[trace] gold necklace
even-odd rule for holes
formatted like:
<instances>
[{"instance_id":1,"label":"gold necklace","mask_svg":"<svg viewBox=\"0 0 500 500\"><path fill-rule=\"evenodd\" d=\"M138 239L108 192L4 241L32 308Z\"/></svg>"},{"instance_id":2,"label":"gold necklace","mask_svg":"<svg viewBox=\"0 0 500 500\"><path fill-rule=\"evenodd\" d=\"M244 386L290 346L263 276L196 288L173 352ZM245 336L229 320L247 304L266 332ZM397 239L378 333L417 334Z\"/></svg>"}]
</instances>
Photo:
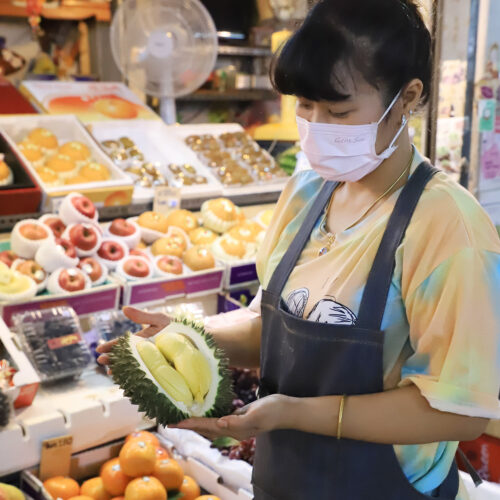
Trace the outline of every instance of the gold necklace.
<instances>
[{"instance_id":1,"label":"gold necklace","mask_svg":"<svg viewBox=\"0 0 500 500\"><path fill-rule=\"evenodd\" d=\"M356 219L354 223L347 227L344 231L346 231L350 229L356 225L371 211L373 207L389 193L394 188L407 172L410 168L413 162L414 156L414 149L412 146L412 154L408 163L408 164L393 184L380 196L366 209L360 217ZM336 240L337 236L335 233L328 232L326 236L327 240L326 245L319 250L318 256L322 256L329 252ZM333 198L333 194L324 215L323 224L326 223L326 219L332 204Z\"/></svg>"}]
</instances>

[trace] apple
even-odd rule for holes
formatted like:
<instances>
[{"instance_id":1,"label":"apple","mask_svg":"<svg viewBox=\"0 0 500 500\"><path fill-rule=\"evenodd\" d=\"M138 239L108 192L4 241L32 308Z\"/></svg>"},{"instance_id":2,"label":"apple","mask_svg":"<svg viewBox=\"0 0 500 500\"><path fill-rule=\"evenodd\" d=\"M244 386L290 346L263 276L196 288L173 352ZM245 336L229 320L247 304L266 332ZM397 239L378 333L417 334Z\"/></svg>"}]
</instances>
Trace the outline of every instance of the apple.
<instances>
[{"instance_id":1,"label":"apple","mask_svg":"<svg viewBox=\"0 0 500 500\"><path fill-rule=\"evenodd\" d=\"M150 271L149 265L143 259L135 257L137 258L129 258L124 262L123 267L124 272L129 275L135 277L145 277L149 275Z\"/></svg>"},{"instance_id":2,"label":"apple","mask_svg":"<svg viewBox=\"0 0 500 500\"><path fill-rule=\"evenodd\" d=\"M11 267L13 263L18 257L13 251L9 250L5 250L5 251L0 252L0 262L6 263L5 264L9 267Z\"/></svg>"},{"instance_id":3,"label":"apple","mask_svg":"<svg viewBox=\"0 0 500 500\"><path fill-rule=\"evenodd\" d=\"M102 276L104 271L101 265L96 259L91 257L86 257L88 258L81 259L78 265L78 267L84 271L90 278L92 282L98 281Z\"/></svg>"},{"instance_id":4,"label":"apple","mask_svg":"<svg viewBox=\"0 0 500 500\"><path fill-rule=\"evenodd\" d=\"M114 241L108 240L103 242L98 251L98 255L102 258L106 260L117 261L121 260L125 255L123 248L120 244Z\"/></svg>"},{"instance_id":5,"label":"apple","mask_svg":"<svg viewBox=\"0 0 500 500\"><path fill-rule=\"evenodd\" d=\"M182 262L180 259L173 256L167 256L169 255L160 257L157 261L157 266L162 272L172 274L176 274L178 275L183 273L183 267Z\"/></svg>"},{"instance_id":6,"label":"apple","mask_svg":"<svg viewBox=\"0 0 500 500\"><path fill-rule=\"evenodd\" d=\"M22 236L28 239L33 240L40 240L44 239L48 237L48 233L44 228L39 225L31 223L27 223L20 226L19 231Z\"/></svg>"},{"instance_id":7,"label":"apple","mask_svg":"<svg viewBox=\"0 0 500 500\"><path fill-rule=\"evenodd\" d=\"M134 250L130 250L130 255L133 255L142 257L148 260L149 262L150 258L149 255L144 251L140 249L132 249Z\"/></svg>"},{"instance_id":8,"label":"apple","mask_svg":"<svg viewBox=\"0 0 500 500\"><path fill-rule=\"evenodd\" d=\"M53 233L55 237L60 238L65 230L66 226L60 218L55 216L53 217L49 217L43 220L43 223L50 228Z\"/></svg>"},{"instance_id":9,"label":"apple","mask_svg":"<svg viewBox=\"0 0 500 500\"><path fill-rule=\"evenodd\" d=\"M38 284L42 283L46 277L46 273L43 269L38 263L33 260L27 260L21 262L16 266L16 270L21 273L28 276L34 280Z\"/></svg>"},{"instance_id":10,"label":"apple","mask_svg":"<svg viewBox=\"0 0 500 500\"><path fill-rule=\"evenodd\" d=\"M59 273L58 282L59 286L65 290L69 292L73 292L78 291L85 289L86 283L85 278L82 272L76 269L64 269Z\"/></svg>"},{"instance_id":11,"label":"apple","mask_svg":"<svg viewBox=\"0 0 500 500\"><path fill-rule=\"evenodd\" d=\"M72 244L76 247L85 251L89 251L96 247L98 240L98 236L95 228L87 224L77 224L70 228L69 233L69 238Z\"/></svg>"},{"instance_id":12,"label":"apple","mask_svg":"<svg viewBox=\"0 0 500 500\"><path fill-rule=\"evenodd\" d=\"M119 218L120 219L115 219L112 223L109 228L109 232L114 235L122 237L129 236L136 232L136 227L125 219Z\"/></svg>"},{"instance_id":13,"label":"apple","mask_svg":"<svg viewBox=\"0 0 500 500\"><path fill-rule=\"evenodd\" d=\"M82 195L72 197L71 202L74 208L79 212L89 219L93 219L96 213L96 209L94 205L90 199Z\"/></svg>"},{"instance_id":14,"label":"apple","mask_svg":"<svg viewBox=\"0 0 500 500\"><path fill-rule=\"evenodd\" d=\"M65 239L61 238L56 238L56 244L59 250L60 251L65 254L69 257L73 259L76 258L76 250L74 245L69 241Z\"/></svg>"}]
</instances>

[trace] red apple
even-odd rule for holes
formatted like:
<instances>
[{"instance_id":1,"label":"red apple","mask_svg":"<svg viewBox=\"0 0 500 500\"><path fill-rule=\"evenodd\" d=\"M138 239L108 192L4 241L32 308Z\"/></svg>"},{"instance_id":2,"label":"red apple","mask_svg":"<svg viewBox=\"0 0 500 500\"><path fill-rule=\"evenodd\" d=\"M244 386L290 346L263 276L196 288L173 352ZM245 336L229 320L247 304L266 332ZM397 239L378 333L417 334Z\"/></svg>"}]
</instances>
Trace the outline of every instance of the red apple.
<instances>
[{"instance_id":1,"label":"red apple","mask_svg":"<svg viewBox=\"0 0 500 500\"><path fill-rule=\"evenodd\" d=\"M81 259L78 265L78 267L87 273L90 278L92 282L99 280L103 274L103 269L99 262L95 259L91 257L86 257L88 258Z\"/></svg>"},{"instance_id":2,"label":"red apple","mask_svg":"<svg viewBox=\"0 0 500 500\"><path fill-rule=\"evenodd\" d=\"M135 233L136 229L134 225L124 219L120 218L119 219L115 219L112 223L109 228L109 232L117 236L124 237L129 236Z\"/></svg>"},{"instance_id":3,"label":"red apple","mask_svg":"<svg viewBox=\"0 0 500 500\"><path fill-rule=\"evenodd\" d=\"M0 262L6 263L5 264L9 267L11 267L13 262L19 257L12 251L10 250L6 250L1 252L0 253Z\"/></svg>"},{"instance_id":4,"label":"red apple","mask_svg":"<svg viewBox=\"0 0 500 500\"><path fill-rule=\"evenodd\" d=\"M85 224L76 224L71 228L69 232L69 236L71 243L81 250L88 251L93 249L96 245L98 241L98 236L95 228L89 225Z\"/></svg>"},{"instance_id":5,"label":"red apple","mask_svg":"<svg viewBox=\"0 0 500 500\"><path fill-rule=\"evenodd\" d=\"M73 292L83 290L85 287L86 282L82 272L74 269L65 269L60 272L58 280L60 287L69 292Z\"/></svg>"},{"instance_id":6,"label":"red apple","mask_svg":"<svg viewBox=\"0 0 500 500\"><path fill-rule=\"evenodd\" d=\"M149 275L150 270L148 264L143 261L142 259L138 258L129 258L124 262L123 267L124 272L129 275L135 277L145 277Z\"/></svg>"},{"instance_id":7,"label":"red apple","mask_svg":"<svg viewBox=\"0 0 500 500\"><path fill-rule=\"evenodd\" d=\"M42 283L46 277L46 273L43 269L38 263L33 260L27 260L22 262L17 266L16 270L23 274L24 274L30 277L38 284Z\"/></svg>"},{"instance_id":8,"label":"red apple","mask_svg":"<svg viewBox=\"0 0 500 500\"><path fill-rule=\"evenodd\" d=\"M150 259L149 255L144 251L139 249L132 249L134 250L130 250L129 254L132 255L143 257L147 260L149 261Z\"/></svg>"},{"instance_id":9,"label":"red apple","mask_svg":"<svg viewBox=\"0 0 500 500\"><path fill-rule=\"evenodd\" d=\"M124 251L122 247L119 243L112 241L104 241L98 251L98 255L102 258L108 260L114 261L118 261L122 259L125 255Z\"/></svg>"},{"instance_id":10,"label":"red apple","mask_svg":"<svg viewBox=\"0 0 500 500\"><path fill-rule=\"evenodd\" d=\"M48 232L44 228L39 225L31 223L27 223L20 226L19 231L21 235L28 239L33 240L40 240L44 239L48 237Z\"/></svg>"},{"instance_id":11,"label":"red apple","mask_svg":"<svg viewBox=\"0 0 500 500\"><path fill-rule=\"evenodd\" d=\"M56 243L68 257L72 258L76 258L76 250L74 246L70 241L60 238L56 238Z\"/></svg>"},{"instance_id":12,"label":"red apple","mask_svg":"<svg viewBox=\"0 0 500 500\"><path fill-rule=\"evenodd\" d=\"M86 217L90 219L94 218L96 211L95 207L91 200L84 196L74 196L71 200L71 202L76 209L77 210Z\"/></svg>"},{"instance_id":13,"label":"red apple","mask_svg":"<svg viewBox=\"0 0 500 500\"><path fill-rule=\"evenodd\" d=\"M162 256L157 262L158 268L162 271L166 273L175 274L182 274L183 271L182 262L181 260L172 256Z\"/></svg>"},{"instance_id":14,"label":"red apple","mask_svg":"<svg viewBox=\"0 0 500 500\"><path fill-rule=\"evenodd\" d=\"M53 233L56 238L60 238L65 230L66 228L65 224L63 222L60 218L56 217L51 217L44 220L44 224L46 225L51 229Z\"/></svg>"}]
</instances>

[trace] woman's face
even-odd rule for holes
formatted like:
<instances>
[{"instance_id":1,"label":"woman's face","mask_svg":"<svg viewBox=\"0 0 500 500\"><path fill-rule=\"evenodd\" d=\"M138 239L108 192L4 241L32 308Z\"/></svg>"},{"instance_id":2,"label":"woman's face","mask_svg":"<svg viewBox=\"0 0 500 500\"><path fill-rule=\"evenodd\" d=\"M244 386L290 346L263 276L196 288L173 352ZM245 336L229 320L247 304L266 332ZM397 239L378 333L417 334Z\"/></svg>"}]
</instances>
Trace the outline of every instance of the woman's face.
<instances>
[{"instance_id":1,"label":"woman's face","mask_svg":"<svg viewBox=\"0 0 500 500\"><path fill-rule=\"evenodd\" d=\"M387 107L381 92L370 85L361 78L342 91L350 96L347 100L335 102L319 101L312 101L301 97L297 98L296 115L313 123L324 123L348 125L363 125L378 122L385 112ZM378 154L385 150L393 139L401 125L404 111L402 99L399 98L387 116L379 125L376 146L376 150Z\"/></svg>"}]
</instances>

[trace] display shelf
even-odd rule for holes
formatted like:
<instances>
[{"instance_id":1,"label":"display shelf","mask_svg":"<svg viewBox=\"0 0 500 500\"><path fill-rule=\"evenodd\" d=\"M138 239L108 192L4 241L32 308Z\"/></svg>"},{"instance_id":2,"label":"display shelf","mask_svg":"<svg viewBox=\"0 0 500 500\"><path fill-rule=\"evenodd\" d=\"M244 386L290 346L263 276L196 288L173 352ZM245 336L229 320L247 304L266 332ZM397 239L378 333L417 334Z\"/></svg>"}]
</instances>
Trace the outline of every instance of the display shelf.
<instances>
[{"instance_id":1,"label":"display shelf","mask_svg":"<svg viewBox=\"0 0 500 500\"><path fill-rule=\"evenodd\" d=\"M191 94L177 98L178 101L249 101L272 100L278 97L276 93L272 90L264 89L235 89L227 90L223 92L216 90L201 89Z\"/></svg>"},{"instance_id":2,"label":"display shelf","mask_svg":"<svg viewBox=\"0 0 500 500\"><path fill-rule=\"evenodd\" d=\"M94 17L99 21L109 22L111 18L110 2L96 2L88 0L65 0L53 6L47 2L42 9L41 16L48 19L61 20L82 20ZM26 2L11 0L0 0L0 16L17 17L28 17Z\"/></svg>"},{"instance_id":3,"label":"display shelf","mask_svg":"<svg viewBox=\"0 0 500 500\"><path fill-rule=\"evenodd\" d=\"M224 56L238 56L261 57L268 57L272 56L272 52L270 48L264 47L238 46L224 45L219 45L218 50L218 54Z\"/></svg>"},{"instance_id":4,"label":"display shelf","mask_svg":"<svg viewBox=\"0 0 500 500\"><path fill-rule=\"evenodd\" d=\"M41 388L31 406L16 411L13 421L0 434L0 450L9 450L9 460L0 460L0 477L37 465L40 460L41 445L44 440L55 437L69 435L73 436L73 452L77 452L97 446L122 437L139 427L150 427L152 422L145 420L109 377L100 372L95 368L85 372L80 379Z\"/></svg>"}]
</instances>

